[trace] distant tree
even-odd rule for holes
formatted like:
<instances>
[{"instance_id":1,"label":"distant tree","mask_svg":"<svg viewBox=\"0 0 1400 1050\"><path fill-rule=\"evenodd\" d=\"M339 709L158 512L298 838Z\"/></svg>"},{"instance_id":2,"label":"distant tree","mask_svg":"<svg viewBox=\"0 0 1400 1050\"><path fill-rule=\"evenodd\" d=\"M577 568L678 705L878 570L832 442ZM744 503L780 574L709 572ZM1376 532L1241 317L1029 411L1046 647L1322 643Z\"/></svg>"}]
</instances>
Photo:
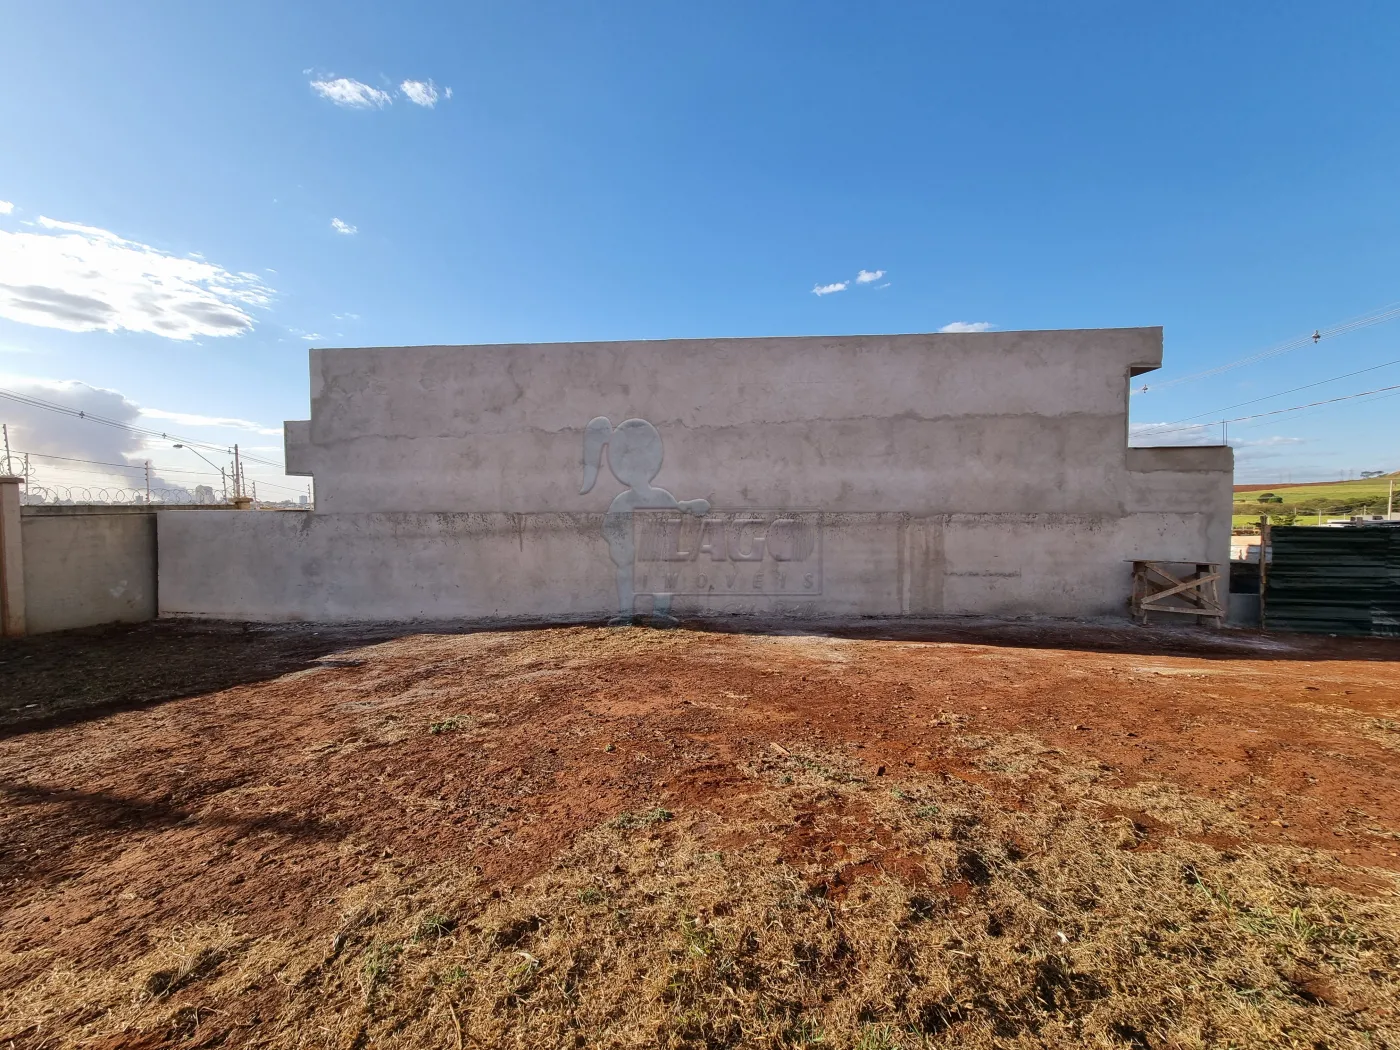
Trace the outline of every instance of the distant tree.
<instances>
[{"instance_id":1,"label":"distant tree","mask_svg":"<svg viewBox=\"0 0 1400 1050\"><path fill-rule=\"evenodd\" d=\"M1387 471L1378 470L1376 471L1364 471L1359 474L1362 479L1366 479L1384 476Z\"/></svg>"}]
</instances>

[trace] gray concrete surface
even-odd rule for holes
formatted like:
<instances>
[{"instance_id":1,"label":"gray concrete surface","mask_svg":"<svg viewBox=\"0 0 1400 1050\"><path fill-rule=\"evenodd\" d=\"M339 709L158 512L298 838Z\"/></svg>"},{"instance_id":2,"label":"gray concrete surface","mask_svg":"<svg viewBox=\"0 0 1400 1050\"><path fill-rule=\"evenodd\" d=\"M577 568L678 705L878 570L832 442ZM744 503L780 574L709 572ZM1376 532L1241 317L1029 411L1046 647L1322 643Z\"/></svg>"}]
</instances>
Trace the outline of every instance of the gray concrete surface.
<instances>
[{"instance_id":1,"label":"gray concrete surface","mask_svg":"<svg viewBox=\"0 0 1400 1050\"><path fill-rule=\"evenodd\" d=\"M664 445L663 484L680 498L705 497L722 506L809 506L831 512L1117 512L1126 502L1127 378L1161 364L1161 329L1112 330L320 350L310 351L312 419L286 424L288 470L315 475L318 512L411 511L538 512L603 510L611 497L601 485L581 500L576 483L584 428L595 417L648 420Z\"/></svg>"},{"instance_id":2,"label":"gray concrete surface","mask_svg":"<svg viewBox=\"0 0 1400 1050\"><path fill-rule=\"evenodd\" d=\"M1161 364L1161 329L1146 329L333 350L311 351L311 419L286 424L288 471L315 476L316 512L306 515L159 512L162 614L273 620L464 618L588 619L628 612L728 612L802 618L948 614L1096 616L1125 614L1132 560L1227 562L1233 456L1227 447L1127 448L1128 379ZM801 513L819 537L797 562L784 547ZM650 538L637 531L659 511L661 532Z\"/></svg>"},{"instance_id":3,"label":"gray concrete surface","mask_svg":"<svg viewBox=\"0 0 1400 1050\"><path fill-rule=\"evenodd\" d=\"M148 507L108 507L98 506L42 507L22 507L23 580L27 631L31 634L116 622L135 622L154 618L157 613L157 562L155 513Z\"/></svg>"},{"instance_id":4,"label":"gray concrete surface","mask_svg":"<svg viewBox=\"0 0 1400 1050\"><path fill-rule=\"evenodd\" d=\"M613 567L601 536L602 514L291 514L160 511L159 520L161 614L250 620L317 621L388 619L607 619L618 612ZM1123 616L1134 557L1192 561L1211 538L1207 524L1191 513L1153 513L1122 516L1030 514L912 516L898 513L832 515L824 531L822 593L806 596L800 590L779 596L751 592L754 575L762 571L771 590L772 561L746 566L745 594L725 594L722 578L710 596L677 596L673 613L730 613L813 620L902 615ZM641 600L637 612L651 612L650 602Z\"/></svg>"},{"instance_id":5,"label":"gray concrete surface","mask_svg":"<svg viewBox=\"0 0 1400 1050\"><path fill-rule=\"evenodd\" d=\"M0 637L22 637L26 632L20 490L24 479L14 476L0 476Z\"/></svg>"}]
</instances>

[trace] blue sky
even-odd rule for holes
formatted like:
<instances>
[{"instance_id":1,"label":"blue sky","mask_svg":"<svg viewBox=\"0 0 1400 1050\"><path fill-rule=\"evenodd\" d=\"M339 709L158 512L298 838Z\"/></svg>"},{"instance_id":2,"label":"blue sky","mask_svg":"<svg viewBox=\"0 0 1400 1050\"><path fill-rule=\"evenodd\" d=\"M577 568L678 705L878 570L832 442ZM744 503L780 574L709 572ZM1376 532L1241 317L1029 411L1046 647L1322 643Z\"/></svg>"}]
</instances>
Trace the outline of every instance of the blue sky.
<instances>
[{"instance_id":1,"label":"blue sky","mask_svg":"<svg viewBox=\"0 0 1400 1050\"><path fill-rule=\"evenodd\" d=\"M1400 301L1399 7L1389 3L1063 4L608 3L119 5L75 2L7 6L1 79L0 305L0 385L220 445L236 441L280 462L280 421L307 416L307 346L936 331L957 322L1007 329L1164 325L1167 365L1132 402L1138 424L1245 414L1400 383L1400 364L1233 411L1224 407L1400 358L1400 319L1360 329L1210 378L1154 391L1152 383L1212 368ZM1310 479L1400 466L1394 397L1232 424L1241 480ZM0 412L33 451L153 460L171 484L207 468L182 451L0 401ZM255 463L266 495L305 492L305 482ZM39 477L80 483L59 460L48 460Z\"/></svg>"}]
</instances>

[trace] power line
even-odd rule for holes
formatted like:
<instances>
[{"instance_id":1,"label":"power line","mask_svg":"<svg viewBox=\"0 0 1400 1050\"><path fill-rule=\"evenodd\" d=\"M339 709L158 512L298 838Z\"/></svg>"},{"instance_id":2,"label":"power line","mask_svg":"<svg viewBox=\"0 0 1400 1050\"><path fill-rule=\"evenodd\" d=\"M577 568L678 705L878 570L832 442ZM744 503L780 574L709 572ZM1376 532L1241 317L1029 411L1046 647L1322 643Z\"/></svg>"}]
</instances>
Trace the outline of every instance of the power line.
<instances>
[{"instance_id":1,"label":"power line","mask_svg":"<svg viewBox=\"0 0 1400 1050\"><path fill-rule=\"evenodd\" d=\"M0 398L26 405L56 412L74 418L84 419L144 437L154 437L166 440L177 440L211 450L223 452L227 451L224 447L191 440L167 433L134 426L126 422L109 418L82 410L74 409L10 390L0 388Z\"/></svg>"},{"instance_id":2,"label":"power line","mask_svg":"<svg viewBox=\"0 0 1400 1050\"><path fill-rule=\"evenodd\" d=\"M1400 391L1396 391L1392 393L1383 394L1382 396L1374 397L1362 402L1362 404L1369 404L1378 401L1388 399L1393 397L1400 396ZM1266 424L1257 423L1240 429L1251 429Z\"/></svg>"},{"instance_id":3,"label":"power line","mask_svg":"<svg viewBox=\"0 0 1400 1050\"><path fill-rule=\"evenodd\" d=\"M71 457L65 457L22 450L13 450L18 455L28 455L34 458L112 467L118 469L144 471L144 464L118 463L91 460ZM177 469L159 469L160 474L181 474L217 477L221 475L214 472L197 471ZM61 469L73 469L71 468L57 468Z\"/></svg>"},{"instance_id":4,"label":"power line","mask_svg":"<svg viewBox=\"0 0 1400 1050\"><path fill-rule=\"evenodd\" d=\"M125 431L138 436L178 442L210 451L227 454L231 451L228 447L198 441L169 433L136 426L82 410L75 409L11 390L0 388L0 398L28 406L56 412L74 418L83 419ZM245 454L245 459L285 471L285 464Z\"/></svg>"},{"instance_id":5,"label":"power line","mask_svg":"<svg viewBox=\"0 0 1400 1050\"><path fill-rule=\"evenodd\" d=\"M146 469L144 464L122 464L71 457L64 457L12 449L12 455L26 455L35 458L98 466L141 473ZM163 476L175 474L200 477L224 477L225 475L213 472L186 470L177 468L171 469L158 468L158 472ZM259 479L262 485L300 494L298 489L277 483ZM108 472L86 471L70 467L58 467L57 469L72 473L89 474L99 476Z\"/></svg>"},{"instance_id":6,"label":"power line","mask_svg":"<svg viewBox=\"0 0 1400 1050\"><path fill-rule=\"evenodd\" d=\"M1400 385L1394 385L1344 396L1292 407L1227 419L1216 420L1204 423L1190 425L1172 430L1154 432L1149 436L1155 436L1243 421L1288 413L1354 399L1388 391L1400 391Z\"/></svg>"},{"instance_id":7,"label":"power line","mask_svg":"<svg viewBox=\"0 0 1400 1050\"><path fill-rule=\"evenodd\" d=\"M1373 312L1290 340L1253 355L1200 372L1150 385L1146 384L1136 392L1167 389L1182 384L1215 376L1227 371L1257 363L1319 341L1324 338L1331 338L1348 332L1382 323L1400 317L1400 303L1392 303Z\"/></svg>"},{"instance_id":8,"label":"power line","mask_svg":"<svg viewBox=\"0 0 1400 1050\"><path fill-rule=\"evenodd\" d=\"M1218 411L1227 411L1292 393L1348 378L1385 367L1400 364L1400 358L1389 362L1359 370L1339 376L1307 384L1233 405L1200 413L1171 422L1146 425L1153 428L1168 427L1187 422Z\"/></svg>"}]
</instances>

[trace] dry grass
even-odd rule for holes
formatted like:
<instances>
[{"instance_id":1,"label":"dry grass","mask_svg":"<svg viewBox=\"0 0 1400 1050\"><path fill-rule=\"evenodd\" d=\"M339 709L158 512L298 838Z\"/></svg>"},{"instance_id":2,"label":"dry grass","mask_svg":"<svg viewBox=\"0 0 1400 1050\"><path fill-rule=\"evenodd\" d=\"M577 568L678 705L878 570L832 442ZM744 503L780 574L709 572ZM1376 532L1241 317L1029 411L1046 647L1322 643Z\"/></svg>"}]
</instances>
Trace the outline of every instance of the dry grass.
<instances>
[{"instance_id":1,"label":"dry grass","mask_svg":"<svg viewBox=\"0 0 1400 1050\"><path fill-rule=\"evenodd\" d=\"M1349 1047L1394 1045L1400 1038L1400 913L1395 896L1368 898L1306 884L1294 872L1300 861L1326 866L1326 857L1291 848L1243 846L1224 851L1093 809L1131 807L1187 835L1238 832L1227 809L1159 784L1116 790L1099 770L1023 736L964 739L995 787L1023 791L1020 808L1008 808L987 788L956 779L875 777L843 757L824 754L773 756L747 769L755 790L724 815L646 807L587 832L550 871L511 894L489 893L469 871L385 861L377 878L324 903L342 916L334 938L240 937L235 925L167 931L145 955L104 974L55 958L44 976L15 991L6 1025L25 1045L72 1046L121 1032L240 1045L254 1033L220 1028L221 1004L254 997L264 1004L257 1045L283 1047L852 1047ZM791 835L811 827L824 847L797 849Z\"/></svg>"}]
</instances>

